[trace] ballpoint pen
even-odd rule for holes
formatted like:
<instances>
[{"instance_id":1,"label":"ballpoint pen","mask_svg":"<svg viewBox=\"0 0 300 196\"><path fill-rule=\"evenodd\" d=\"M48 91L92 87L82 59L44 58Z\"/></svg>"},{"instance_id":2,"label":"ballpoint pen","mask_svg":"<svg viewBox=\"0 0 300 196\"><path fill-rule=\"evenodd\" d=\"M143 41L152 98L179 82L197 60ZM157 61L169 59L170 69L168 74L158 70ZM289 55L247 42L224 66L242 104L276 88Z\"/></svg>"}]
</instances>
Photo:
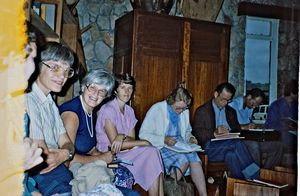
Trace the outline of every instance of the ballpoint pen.
<instances>
[{"instance_id":1,"label":"ballpoint pen","mask_svg":"<svg viewBox=\"0 0 300 196\"><path fill-rule=\"evenodd\" d=\"M122 163L130 165L133 165L133 163L129 161L123 160L116 157L115 160L112 161L112 163Z\"/></svg>"},{"instance_id":2,"label":"ballpoint pen","mask_svg":"<svg viewBox=\"0 0 300 196\"><path fill-rule=\"evenodd\" d=\"M112 162L113 163L122 163L130 165L134 165L133 164L132 162L120 159L117 157L116 156ZM108 146L108 150L111 151L111 146ZM114 153L113 153L114 155L116 154Z\"/></svg>"}]
</instances>

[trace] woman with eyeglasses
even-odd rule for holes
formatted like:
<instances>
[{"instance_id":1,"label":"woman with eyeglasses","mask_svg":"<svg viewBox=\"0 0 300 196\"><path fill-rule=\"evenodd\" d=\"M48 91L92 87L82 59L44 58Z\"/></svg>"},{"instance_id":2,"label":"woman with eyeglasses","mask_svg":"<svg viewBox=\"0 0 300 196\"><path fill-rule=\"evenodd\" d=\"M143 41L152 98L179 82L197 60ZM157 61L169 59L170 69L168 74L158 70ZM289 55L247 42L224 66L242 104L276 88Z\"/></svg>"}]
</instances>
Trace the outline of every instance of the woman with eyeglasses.
<instances>
[{"instance_id":1,"label":"woman with eyeglasses","mask_svg":"<svg viewBox=\"0 0 300 196\"><path fill-rule=\"evenodd\" d=\"M131 98L135 87L135 82L133 77L128 74L119 74L115 76L116 83L115 81L114 95L112 100L101 107L99 111L96 124L97 148L99 151L106 152L109 148L115 153L117 157L123 160L132 162L133 165L124 164L131 172L133 175L136 183L140 185L144 190L148 192L150 196L164 196L163 185L163 166L159 151L146 140L136 140L135 135L135 126L137 122L133 109L127 104Z\"/></svg>"},{"instance_id":2,"label":"woman with eyeglasses","mask_svg":"<svg viewBox=\"0 0 300 196\"><path fill-rule=\"evenodd\" d=\"M176 166L180 168L184 175L188 175L191 174L192 179L200 195L207 195L205 180L201 164L201 161L196 152L188 153L179 153L165 148L166 145L173 146L177 143L184 145L190 145L187 143L198 144L197 140L191 133L192 129L190 123L189 112L188 108L192 105L192 95L184 88L179 86L172 91L170 95L167 96L166 100L154 104L148 111L141 126L139 133L139 138L148 140L151 144L159 149L162 157L166 173L174 178L174 170L170 170L170 166ZM177 178L181 178L182 176L180 172L176 172Z\"/></svg>"},{"instance_id":3,"label":"woman with eyeglasses","mask_svg":"<svg viewBox=\"0 0 300 196\"><path fill-rule=\"evenodd\" d=\"M96 148L96 137L94 127L94 112L95 107L99 106L104 99L110 96L112 90L114 86L114 76L110 73L102 69L93 69L88 72L83 79L81 83L81 90L80 95L65 103L60 106L59 109L64 125L71 140L74 144L75 148L75 154L73 159L69 164L71 165L76 162L83 164L89 163L98 160L102 160L108 163L113 162L114 156L111 151L99 152ZM116 187L121 190L124 195L138 195L135 191L122 188L124 187ZM123 169L122 171L131 173ZM127 174L128 177L131 174Z\"/></svg>"}]
</instances>

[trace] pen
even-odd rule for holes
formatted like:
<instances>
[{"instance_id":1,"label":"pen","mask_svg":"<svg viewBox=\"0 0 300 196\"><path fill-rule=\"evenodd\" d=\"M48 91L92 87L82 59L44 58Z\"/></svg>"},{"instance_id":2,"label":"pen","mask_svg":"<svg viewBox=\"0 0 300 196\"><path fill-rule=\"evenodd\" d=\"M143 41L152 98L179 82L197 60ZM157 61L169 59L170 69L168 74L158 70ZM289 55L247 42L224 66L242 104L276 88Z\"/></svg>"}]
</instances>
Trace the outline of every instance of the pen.
<instances>
[{"instance_id":1,"label":"pen","mask_svg":"<svg viewBox=\"0 0 300 196\"><path fill-rule=\"evenodd\" d=\"M117 158L111 162L114 163L124 163L129 165L133 165L133 163L129 161L118 159L120 158Z\"/></svg>"}]
</instances>

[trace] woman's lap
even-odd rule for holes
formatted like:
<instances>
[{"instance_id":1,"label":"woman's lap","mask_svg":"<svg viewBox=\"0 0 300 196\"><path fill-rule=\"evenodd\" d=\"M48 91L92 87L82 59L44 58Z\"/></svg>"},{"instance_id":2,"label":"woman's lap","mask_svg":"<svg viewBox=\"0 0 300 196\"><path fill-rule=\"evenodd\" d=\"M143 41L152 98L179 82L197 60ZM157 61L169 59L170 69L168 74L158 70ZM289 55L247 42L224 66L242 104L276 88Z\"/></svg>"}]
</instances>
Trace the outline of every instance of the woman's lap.
<instances>
[{"instance_id":1,"label":"woman's lap","mask_svg":"<svg viewBox=\"0 0 300 196\"><path fill-rule=\"evenodd\" d=\"M141 147L136 147L130 150L121 152L117 154L117 157L124 160L133 162L133 166L124 164L123 165L129 169L133 175L135 180L135 183L138 183L141 187L147 191L159 175L161 173L163 173L163 166L159 151L156 147L150 146L139 146Z\"/></svg>"},{"instance_id":2,"label":"woman's lap","mask_svg":"<svg viewBox=\"0 0 300 196\"><path fill-rule=\"evenodd\" d=\"M160 149L160 150L164 165L165 169L167 175L171 175L169 174L173 172L172 171L170 172L168 171L170 166L176 166L180 168L184 166L187 162L200 162L201 164L201 161L199 157L196 152L190 153L177 153L173 151L169 150L165 148ZM190 173L189 168L184 175L189 175Z\"/></svg>"}]
</instances>

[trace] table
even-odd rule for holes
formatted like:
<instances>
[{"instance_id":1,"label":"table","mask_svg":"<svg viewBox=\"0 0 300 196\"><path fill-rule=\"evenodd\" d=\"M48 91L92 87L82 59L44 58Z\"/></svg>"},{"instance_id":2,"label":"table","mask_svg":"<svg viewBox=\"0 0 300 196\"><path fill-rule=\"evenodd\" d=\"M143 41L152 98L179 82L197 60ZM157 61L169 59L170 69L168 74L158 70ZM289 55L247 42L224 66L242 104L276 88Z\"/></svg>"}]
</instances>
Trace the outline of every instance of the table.
<instances>
[{"instance_id":1,"label":"table","mask_svg":"<svg viewBox=\"0 0 300 196\"><path fill-rule=\"evenodd\" d=\"M281 132L277 130L259 129L255 130L242 130L240 136L241 137L245 137L246 140L252 140L261 142L266 141L279 141L281 138Z\"/></svg>"}]
</instances>

